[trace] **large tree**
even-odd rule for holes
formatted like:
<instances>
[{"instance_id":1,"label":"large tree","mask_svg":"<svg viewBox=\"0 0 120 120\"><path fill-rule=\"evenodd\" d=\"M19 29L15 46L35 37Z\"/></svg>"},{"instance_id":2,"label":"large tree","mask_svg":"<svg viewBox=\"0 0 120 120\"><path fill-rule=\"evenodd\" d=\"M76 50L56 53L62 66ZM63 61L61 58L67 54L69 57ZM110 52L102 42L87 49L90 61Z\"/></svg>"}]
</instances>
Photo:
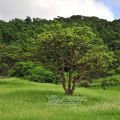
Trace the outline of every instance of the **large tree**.
<instances>
[{"instance_id":1,"label":"large tree","mask_svg":"<svg viewBox=\"0 0 120 120\"><path fill-rule=\"evenodd\" d=\"M77 82L78 82L85 76L89 74L96 73L96 74L106 72L108 67L111 62L112 64L113 57L112 59L113 55L110 51L109 53L107 46L103 44L102 40L98 38L97 37L92 31L91 28L87 27L72 27L70 28L62 29L55 32L46 32L42 34L39 36L37 54L38 55L41 62L48 67L60 73L62 81L62 83L65 93L69 95L72 94L75 88ZM67 73L68 77L65 76L65 73Z\"/></svg>"}]
</instances>

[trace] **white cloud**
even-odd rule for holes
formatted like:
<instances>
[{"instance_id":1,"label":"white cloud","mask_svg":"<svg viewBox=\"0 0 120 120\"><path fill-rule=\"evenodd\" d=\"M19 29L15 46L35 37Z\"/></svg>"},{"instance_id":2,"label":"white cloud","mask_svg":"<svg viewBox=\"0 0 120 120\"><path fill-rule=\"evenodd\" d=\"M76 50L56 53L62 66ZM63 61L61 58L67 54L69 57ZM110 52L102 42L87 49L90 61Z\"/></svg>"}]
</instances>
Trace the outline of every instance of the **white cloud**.
<instances>
[{"instance_id":1,"label":"white cloud","mask_svg":"<svg viewBox=\"0 0 120 120\"><path fill-rule=\"evenodd\" d=\"M0 19L4 19L7 20L12 19L16 17L21 18L25 18L26 16L37 17L43 18L52 19L55 17L59 16L68 17L74 15L79 15L92 16L96 16L100 18L106 19L111 21L112 20L114 19L114 16L112 12L109 7L108 7L104 4L100 2L97 1L99 0L0 0L0 14L1 18Z\"/></svg>"}]
</instances>

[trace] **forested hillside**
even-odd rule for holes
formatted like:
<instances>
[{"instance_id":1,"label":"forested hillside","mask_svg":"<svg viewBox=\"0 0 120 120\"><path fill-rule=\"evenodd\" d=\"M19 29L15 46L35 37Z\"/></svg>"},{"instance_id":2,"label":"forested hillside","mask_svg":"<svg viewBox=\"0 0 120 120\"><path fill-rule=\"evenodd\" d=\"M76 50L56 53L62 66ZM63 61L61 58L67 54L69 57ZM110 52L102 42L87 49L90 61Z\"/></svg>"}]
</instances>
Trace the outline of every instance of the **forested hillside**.
<instances>
[{"instance_id":1,"label":"forested hillside","mask_svg":"<svg viewBox=\"0 0 120 120\"><path fill-rule=\"evenodd\" d=\"M34 18L32 19L28 16L25 20L17 19L17 18L7 22L1 20L0 23L0 75L3 76L10 76L25 77L25 78L40 82L56 82L56 78L58 81L59 77L55 72L48 68L44 67L43 66L41 60L38 58L43 57L39 55L41 54L36 54L36 51L38 51L37 47L39 46L38 42L41 35L41 34L45 33L50 32L56 33L57 31L61 31L67 28L71 29L73 27L82 27L89 26L99 39L98 42L103 41L104 45L108 47L109 51L113 52L113 63L109 66L109 70L107 71L103 74L99 74L96 76L90 74L83 78L86 79L91 78L108 76L118 74L120 74L120 20L115 20L111 22L101 19L95 17L75 16L71 16L70 18L66 18L60 17L56 18L53 20L47 20L38 18ZM43 71L45 72L42 72L42 78L38 75ZM48 76L45 79L44 76Z\"/></svg>"}]
</instances>

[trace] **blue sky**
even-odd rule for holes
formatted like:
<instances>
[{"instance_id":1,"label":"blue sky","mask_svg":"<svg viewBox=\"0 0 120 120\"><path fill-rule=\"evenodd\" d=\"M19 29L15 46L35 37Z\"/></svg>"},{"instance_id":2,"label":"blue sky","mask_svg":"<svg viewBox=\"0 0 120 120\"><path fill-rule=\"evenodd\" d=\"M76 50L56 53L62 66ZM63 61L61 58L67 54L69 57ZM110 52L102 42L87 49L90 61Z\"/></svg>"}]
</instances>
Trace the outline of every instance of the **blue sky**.
<instances>
[{"instance_id":1,"label":"blue sky","mask_svg":"<svg viewBox=\"0 0 120 120\"><path fill-rule=\"evenodd\" d=\"M98 0L102 2L109 7L112 11L114 15L115 20L116 19L120 19L120 0Z\"/></svg>"}]
</instances>

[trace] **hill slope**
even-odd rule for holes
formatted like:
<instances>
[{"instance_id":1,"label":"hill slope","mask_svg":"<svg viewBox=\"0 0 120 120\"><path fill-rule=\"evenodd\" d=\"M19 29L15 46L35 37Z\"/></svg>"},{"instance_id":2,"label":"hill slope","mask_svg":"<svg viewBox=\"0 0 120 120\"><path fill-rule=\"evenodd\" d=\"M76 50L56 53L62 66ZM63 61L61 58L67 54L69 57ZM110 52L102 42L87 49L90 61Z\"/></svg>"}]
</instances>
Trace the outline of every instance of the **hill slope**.
<instances>
[{"instance_id":1,"label":"hill slope","mask_svg":"<svg viewBox=\"0 0 120 120\"><path fill-rule=\"evenodd\" d=\"M108 47L110 51L113 51L114 55L114 57L116 60L113 65L114 66L110 66L110 71L112 68L112 73L113 75L114 71L115 68L115 72L120 73L120 20L115 20L111 22L95 17L88 17L77 15L75 15L68 18L59 17L54 19L55 20L48 20L37 18L32 19L28 17L24 20L18 19L16 18L8 22L3 22L5 21L0 20L0 58L1 56L0 63L0 75L8 75L9 73L8 71L12 69L18 61L34 61L35 57L33 57L37 47L36 46L35 44L37 39L39 39L38 35L39 36L43 33L53 31L51 32L56 32L59 30L74 27L81 27L86 26L90 27L97 36L103 40L103 41ZM37 60L37 62L41 62L39 61Z\"/></svg>"}]
</instances>

